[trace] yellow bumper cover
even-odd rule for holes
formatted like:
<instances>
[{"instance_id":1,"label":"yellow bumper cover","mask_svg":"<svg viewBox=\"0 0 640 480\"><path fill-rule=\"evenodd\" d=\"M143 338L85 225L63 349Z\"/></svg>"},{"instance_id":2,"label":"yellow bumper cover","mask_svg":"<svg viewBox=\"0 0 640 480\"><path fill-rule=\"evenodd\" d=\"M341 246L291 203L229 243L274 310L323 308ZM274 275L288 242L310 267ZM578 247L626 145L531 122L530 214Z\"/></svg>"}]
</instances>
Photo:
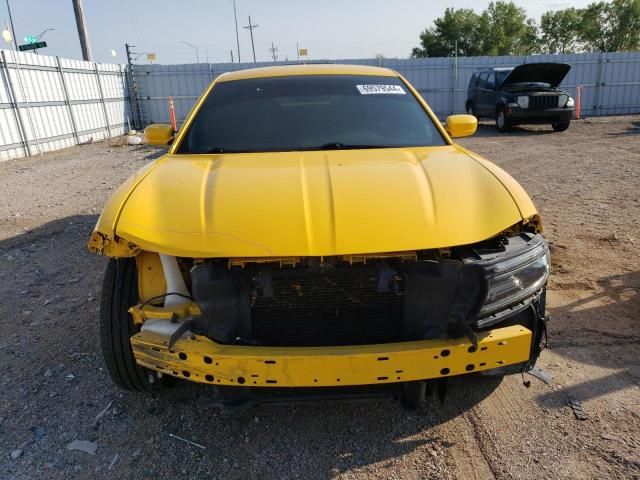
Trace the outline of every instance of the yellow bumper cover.
<instances>
[{"instance_id":1,"label":"yellow bumper cover","mask_svg":"<svg viewBox=\"0 0 640 480\"><path fill-rule=\"evenodd\" d=\"M529 360L532 332L523 326L515 325L478 334L478 347L476 351L467 339L438 339L387 344L331 347L265 347L222 345L198 336L179 340L170 351L167 336L151 332L140 332L131 338L133 353L139 365L166 374L188 379L196 382L223 385L261 387L296 387L361 385L413 381L457 375L491 369Z\"/></svg>"}]
</instances>

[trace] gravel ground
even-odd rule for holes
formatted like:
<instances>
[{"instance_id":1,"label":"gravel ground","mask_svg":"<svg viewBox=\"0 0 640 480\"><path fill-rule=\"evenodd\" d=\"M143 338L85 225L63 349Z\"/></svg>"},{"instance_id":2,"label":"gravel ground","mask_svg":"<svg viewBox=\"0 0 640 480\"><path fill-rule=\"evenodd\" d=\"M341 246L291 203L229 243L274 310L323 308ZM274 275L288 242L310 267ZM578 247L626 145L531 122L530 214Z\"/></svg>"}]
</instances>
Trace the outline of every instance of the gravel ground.
<instances>
[{"instance_id":1,"label":"gravel ground","mask_svg":"<svg viewBox=\"0 0 640 480\"><path fill-rule=\"evenodd\" d=\"M510 135L499 135L491 125L481 125L478 135L460 142L495 161L520 181L539 207L552 248L553 270L549 293L550 345L538 364L553 377L550 386L532 377L527 389L518 375L501 381L476 377L453 381L445 404L433 403L425 414L409 414L391 400L344 404L257 407L229 418L210 407L206 387L185 386L160 399L121 391L112 385L104 368L98 341L98 302L105 259L86 253L86 243L101 207L119 182L160 153L150 148L94 144L0 164L0 473L0 477L13 479L60 478L238 478L382 478L386 479L451 478L640 478L640 257L636 254L640 234L640 116L575 122L567 132L556 134L546 127L517 128ZM566 404L567 394L581 401L588 419L579 422ZM75 439L97 444L94 454L66 448ZM204 449L171 437L170 433L202 445Z\"/></svg>"}]
</instances>

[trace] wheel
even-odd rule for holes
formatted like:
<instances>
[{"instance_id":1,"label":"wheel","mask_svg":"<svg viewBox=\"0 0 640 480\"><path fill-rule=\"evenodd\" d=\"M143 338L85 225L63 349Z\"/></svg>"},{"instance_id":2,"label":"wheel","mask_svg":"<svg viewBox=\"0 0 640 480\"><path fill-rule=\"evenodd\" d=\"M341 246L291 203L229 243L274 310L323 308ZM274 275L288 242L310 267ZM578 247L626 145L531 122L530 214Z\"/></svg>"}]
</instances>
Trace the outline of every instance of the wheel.
<instances>
[{"instance_id":1,"label":"wheel","mask_svg":"<svg viewBox=\"0 0 640 480\"><path fill-rule=\"evenodd\" d=\"M127 310L138 302L137 270L135 261L132 257L123 259L110 259L104 277L100 310L100 333L102 350L106 366L112 380L117 386L126 390L144 392L156 391L160 385L160 380L155 372L138 366L135 361L129 340L131 336L138 332L139 328L134 324Z\"/></svg>"},{"instance_id":2,"label":"wheel","mask_svg":"<svg viewBox=\"0 0 640 480\"><path fill-rule=\"evenodd\" d=\"M467 114L475 116L476 118L478 117L473 104L471 101L468 101L466 106L466 110Z\"/></svg>"},{"instance_id":3,"label":"wheel","mask_svg":"<svg viewBox=\"0 0 640 480\"><path fill-rule=\"evenodd\" d=\"M510 131L510 126L509 121L507 118L503 107L498 107L496 111L496 126L499 132L503 133Z\"/></svg>"},{"instance_id":4,"label":"wheel","mask_svg":"<svg viewBox=\"0 0 640 480\"><path fill-rule=\"evenodd\" d=\"M551 124L552 127L554 131L559 132L560 132L564 131L568 129L570 125L570 121L565 121L567 122L555 122Z\"/></svg>"}]
</instances>

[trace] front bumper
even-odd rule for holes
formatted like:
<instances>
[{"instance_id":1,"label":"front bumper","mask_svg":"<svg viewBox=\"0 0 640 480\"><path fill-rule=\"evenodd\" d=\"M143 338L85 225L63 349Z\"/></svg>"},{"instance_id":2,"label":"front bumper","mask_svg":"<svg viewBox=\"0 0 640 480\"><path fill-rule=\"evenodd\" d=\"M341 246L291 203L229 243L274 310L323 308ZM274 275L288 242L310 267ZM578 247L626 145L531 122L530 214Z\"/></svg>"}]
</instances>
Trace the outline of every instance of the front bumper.
<instances>
[{"instance_id":1,"label":"front bumper","mask_svg":"<svg viewBox=\"0 0 640 480\"><path fill-rule=\"evenodd\" d=\"M508 107L507 112L507 117L513 124L524 123L534 124L539 123L552 123L556 122L561 123L568 122L574 117L574 109L570 107L557 108L553 108L542 110L537 110L523 109L519 107Z\"/></svg>"},{"instance_id":2,"label":"front bumper","mask_svg":"<svg viewBox=\"0 0 640 480\"><path fill-rule=\"evenodd\" d=\"M317 387L395 383L446 377L526 363L530 360L533 346L531 330L521 325L513 325L479 333L477 350L466 338L454 339L436 339L386 344L333 347L265 347L222 345L200 335L178 340L172 349L168 348L169 337L155 332L141 331L130 339L136 362L143 367L165 374L201 383L232 386L267 387Z\"/></svg>"}]
</instances>

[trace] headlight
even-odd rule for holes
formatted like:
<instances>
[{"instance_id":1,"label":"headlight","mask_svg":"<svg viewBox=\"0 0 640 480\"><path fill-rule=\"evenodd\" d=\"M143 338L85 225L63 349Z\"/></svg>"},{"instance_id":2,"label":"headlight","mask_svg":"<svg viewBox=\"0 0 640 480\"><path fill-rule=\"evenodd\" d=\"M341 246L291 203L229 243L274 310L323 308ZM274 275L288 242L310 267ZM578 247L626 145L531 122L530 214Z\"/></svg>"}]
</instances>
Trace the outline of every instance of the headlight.
<instances>
[{"instance_id":1,"label":"headlight","mask_svg":"<svg viewBox=\"0 0 640 480\"><path fill-rule=\"evenodd\" d=\"M546 282L549 274L550 264L549 252L546 242L540 241L530 249L519 255L494 263L487 268L487 295L484 304L479 313L479 318L516 304L537 292Z\"/></svg>"},{"instance_id":2,"label":"headlight","mask_svg":"<svg viewBox=\"0 0 640 480\"><path fill-rule=\"evenodd\" d=\"M527 96L518 96L517 99L517 105L524 109L528 108L529 104L529 97Z\"/></svg>"},{"instance_id":3,"label":"headlight","mask_svg":"<svg viewBox=\"0 0 640 480\"><path fill-rule=\"evenodd\" d=\"M568 101L570 97L569 96L565 94L562 94L558 96L558 107L562 107L561 108L566 106Z\"/></svg>"},{"instance_id":4,"label":"headlight","mask_svg":"<svg viewBox=\"0 0 640 480\"><path fill-rule=\"evenodd\" d=\"M571 97L569 97L566 104L566 107L574 107L574 99Z\"/></svg>"}]
</instances>

